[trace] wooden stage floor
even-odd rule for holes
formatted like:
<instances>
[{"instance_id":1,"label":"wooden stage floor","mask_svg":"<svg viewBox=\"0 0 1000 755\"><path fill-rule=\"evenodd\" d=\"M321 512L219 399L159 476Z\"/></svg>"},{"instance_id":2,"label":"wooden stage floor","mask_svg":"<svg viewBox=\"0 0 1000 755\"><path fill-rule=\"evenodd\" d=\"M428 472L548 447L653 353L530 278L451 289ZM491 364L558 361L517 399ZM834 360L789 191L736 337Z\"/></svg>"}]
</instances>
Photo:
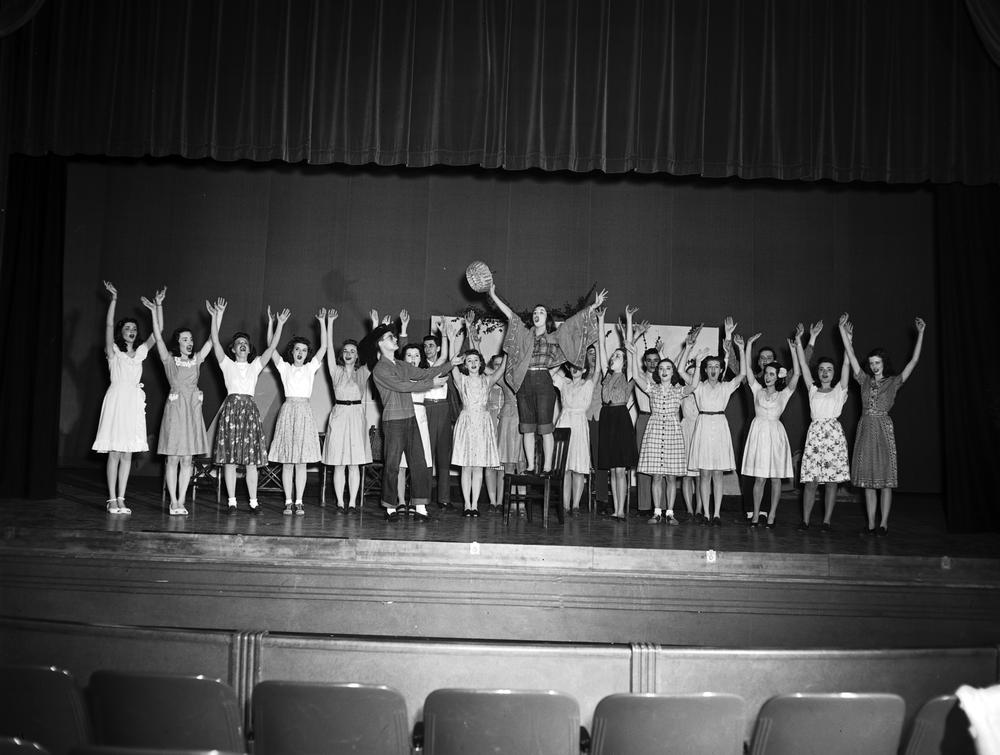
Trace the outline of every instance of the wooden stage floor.
<instances>
[{"instance_id":1,"label":"wooden stage floor","mask_svg":"<svg viewBox=\"0 0 1000 755\"><path fill-rule=\"evenodd\" d=\"M723 527L706 527L685 520L680 526L650 525L634 512L624 523L585 510L560 525L551 509L548 527L542 527L541 507L536 505L533 521L514 517L506 527L500 513L489 513L484 504L479 519L462 517L458 511L444 511L430 505L431 520L423 523L404 516L396 523L385 522L377 500L367 499L363 516L338 514L330 499L325 507L318 505L318 483L310 476L304 516L283 516L283 495L275 492L261 492L261 513L250 515L241 481L238 514L230 516L225 506L216 505L215 490L200 489L197 502L188 502L189 517L168 516L161 502L159 478L134 476L130 482L128 503L133 512L130 516L110 515L104 511L105 485L98 470L64 469L60 473L59 498L45 501L5 500L0 507L0 525L10 534L10 528L30 529L39 535L44 531L159 533L412 541L418 542L538 545L595 548L745 552L757 554L827 554L998 559L1000 565L1000 534L948 534L942 502L937 497L897 494L892 511L889 538L862 536L865 521L861 500L838 500L831 533L819 531L823 503L818 501L809 531L798 532L802 499L786 494L781 501L775 530L746 528L739 498L727 497L723 504Z\"/></svg>"}]
</instances>

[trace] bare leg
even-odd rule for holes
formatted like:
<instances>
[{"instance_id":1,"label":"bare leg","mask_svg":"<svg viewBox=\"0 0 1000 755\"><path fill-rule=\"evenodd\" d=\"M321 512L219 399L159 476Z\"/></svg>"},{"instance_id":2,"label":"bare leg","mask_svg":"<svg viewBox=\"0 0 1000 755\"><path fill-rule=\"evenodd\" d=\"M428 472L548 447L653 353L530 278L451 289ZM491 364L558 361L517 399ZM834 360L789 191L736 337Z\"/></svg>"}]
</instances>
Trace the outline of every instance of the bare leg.
<instances>
[{"instance_id":1,"label":"bare leg","mask_svg":"<svg viewBox=\"0 0 1000 755\"><path fill-rule=\"evenodd\" d=\"M551 471L553 454L554 452L554 437L552 433L542 434L543 456L543 471L546 472Z\"/></svg>"},{"instance_id":2,"label":"bare leg","mask_svg":"<svg viewBox=\"0 0 1000 755\"><path fill-rule=\"evenodd\" d=\"M464 509L469 511L472 507L471 494L472 496L472 467L465 466L461 468L461 486L463 497Z\"/></svg>"},{"instance_id":3,"label":"bare leg","mask_svg":"<svg viewBox=\"0 0 1000 755\"><path fill-rule=\"evenodd\" d=\"M345 473L345 465L335 465L333 469L333 484L338 508L342 509L344 505Z\"/></svg>"},{"instance_id":4,"label":"bare leg","mask_svg":"<svg viewBox=\"0 0 1000 755\"><path fill-rule=\"evenodd\" d=\"M723 495L723 482L724 470L712 470L711 474L713 486L714 504L714 512L713 519L721 519L721 507Z\"/></svg>"},{"instance_id":5,"label":"bare leg","mask_svg":"<svg viewBox=\"0 0 1000 755\"><path fill-rule=\"evenodd\" d=\"M304 463L295 463L295 477L296 499L297 503L303 500L307 479L307 465Z\"/></svg>"},{"instance_id":6,"label":"bare leg","mask_svg":"<svg viewBox=\"0 0 1000 755\"><path fill-rule=\"evenodd\" d=\"M768 519L768 523L772 525L775 524L776 513L780 499L781 491L781 478L771 478L771 499Z\"/></svg>"},{"instance_id":7,"label":"bare leg","mask_svg":"<svg viewBox=\"0 0 1000 755\"><path fill-rule=\"evenodd\" d=\"M663 508L664 493L663 488L664 477L661 475L652 475L651 484L651 494L653 509L653 513L654 517L660 514Z\"/></svg>"},{"instance_id":8,"label":"bare leg","mask_svg":"<svg viewBox=\"0 0 1000 755\"><path fill-rule=\"evenodd\" d=\"M178 468L180 461L180 457L175 455L168 455L165 464L165 478L168 495L170 499L169 511L173 511L177 509L178 497Z\"/></svg>"},{"instance_id":9,"label":"bare leg","mask_svg":"<svg viewBox=\"0 0 1000 755\"><path fill-rule=\"evenodd\" d=\"M496 470L492 468L486 468L484 471L484 477L488 495L490 509L494 508L497 504L497 477Z\"/></svg>"},{"instance_id":10,"label":"bare leg","mask_svg":"<svg viewBox=\"0 0 1000 755\"><path fill-rule=\"evenodd\" d=\"M575 472L572 475L572 505L571 507L574 511L578 509L581 501L586 480L586 475Z\"/></svg>"},{"instance_id":11,"label":"bare leg","mask_svg":"<svg viewBox=\"0 0 1000 755\"><path fill-rule=\"evenodd\" d=\"M805 483L803 495L803 522L808 525L814 504L817 491L818 483L814 481L810 481ZM826 491L827 497L832 484L835 496L836 484L826 483ZM828 522L829 511L830 507L827 502L827 517L824 518L824 522Z\"/></svg>"},{"instance_id":12,"label":"bare leg","mask_svg":"<svg viewBox=\"0 0 1000 755\"><path fill-rule=\"evenodd\" d=\"M249 464L245 468L245 476L249 497L252 501L256 501L257 497L258 475L257 465Z\"/></svg>"},{"instance_id":13,"label":"bare leg","mask_svg":"<svg viewBox=\"0 0 1000 755\"><path fill-rule=\"evenodd\" d=\"M687 513L692 516L695 512L694 504L695 492L695 479L689 476L682 477L682 493Z\"/></svg>"},{"instance_id":14,"label":"bare leg","mask_svg":"<svg viewBox=\"0 0 1000 755\"><path fill-rule=\"evenodd\" d=\"M562 489L562 503L564 511L570 511L574 495L575 479L574 473L567 470L564 474Z\"/></svg>"},{"instance_id":15,"label":"bare leg","mask_svg":"<svg viewBox=\"0 0 1000 755\"><path fill-rule=\"evenodd\" d=\"M875 518L877 503L877 491L872 488L865 488L864 492L865 496L866 509L868 525L868 530L870 531L875 529Z\"/></svg>"},{"instance_id":16,"label":"bare leg","mask_svg":"<svg viewBox=\"0 0 1000 755\"><path fill-rule=\"evenodd\" d=\"M827 482L825 485L825 493L824 495L825 507L823 523L830 526L833 511L835 505L838 488L838 484L833 482Z\"/></svg>"},{"instance_id":17,"label":"bare leg","mask_svg":"<svg viewBox=\"0 0 1000 755\"><path fill-rule=\"evenodd\" d=\"M108 501L115 501L114 509L117 509L117 485L118 469L121 453L111 450L108 454L106 466L106 477L108 492Z\"/></svg>"},{"instance_id":18,"label":"bare leg","mask_svg":"<svg viewBox=\"0 0 1000 755\"><path fill-rule=\"evenodd\" d=\"M179 504L179 508L184 508L187 492L192 474L193 466L191 456L184 456L179 458L179 467L177 489L177 499Z\"/></svg>"},{"instance_id":19,"label":"bare leg","mask_svg":"<svg viewBox=\"0 0 1000 755\"><path fill-rule=\"evenodd\" d=\"M125 497L127 485L130 473L132 458L132 452L122 452L120 462L118 466L118 473L117 478L118 490L119 508L122 508L122 502Z\"/></svg>"},{"instance_id":20,"label":"bare leg","mask_svg":"<svg viewBox=\"0 0 1000 755\"><path fill-rule=\"evenodd\" d=\"M527 462L526 471L530 472L534 471L535 463L535 435L533 431L522 435L525 454Z\"/></svg>"},{"instance_id":21,"label":"bare leg","mask_svg":"<svg viewBox=\"0 0 1000 755\"><path fill-rule=\"evenodd\" d=\"M293 489L294 465L290 463L284 463L282 466L282 486L286 502L292 501ZM255 498L255 495L251 495L250 498ZM249 475L248 477L248 489L249 487Z\"/></svg>"},{"instance_id":22,"label":"bare leg","mask_svg":"<svg viewBox=\"0 0 1000 755\"><path fill-rule=\"evenodd\" d=\"M236 464L224 464L224 478L226 486L228 498L232 501L234 501L236 496Z\"/></svg>"},{"instance_id":23,"label":"bare leg","mask_svg":"<svg viewBox=\"0 0 1000 755\"><path fill-rule=\"evenodd\" d=\"M887 529L888 521L892 503L893 488L883 488L881 492L881 522L880 526Z\"/></svg>"},{"instance_id":24,"label":"bare leg","mask_svg":"<svg viewBox=\"0 0 1000 755\"><path fill-rule=\"evenodd\" d=\"M673 512L676 496L676 477L668 475L665 479L666 487L666 510L669 512Z\"/></svg>"},{"instance_id":25,"label":"bare leg","mask_svg":"<svg viewBox=\"0 0 1000 755\"><path fill-rule=\"evenodd\" d=\"M766 483L766 478L755 477L753 487L753 516L752 523L756 524L759 516L761 507L764 487Z\"/></svg>"},{"instance_id":26,"label":"bare leg","mask_svg":"<svg viewBox=\"0 0 1000 755\"><path fill-rule=\"evenodd\" d=\"M348 476L348 484L350 499L349 506L354 507L359 501L359 493L361 486L361 475L359 465L349 465L347 470ZM341 490L344 488L341 484ZM363 505L363 501L359 502Z\"/></svg>"},{"instance_id":27,"label":"bare leg","mask_svg":"<svg viewBox=\"0 0 1000 755\"><path fill-rule=\"evenodd\" d=\"M478 502L482 493L484 469L483 467L471 467L471 506L473 510L478 510Z\"/></svg>"},{"instance_id":28,"label":"bare leg","mask_svg":"<svg viewBox=\"0 0 1000 755\"><path fill-rule=\"evenodd\" d=\"M711 485L713 478L713 472L710 470L700 470L699 475L699 499L698 504L707 520L711 518L711 513L709 504L711 493Z\"/></svg>"}]
</instances>

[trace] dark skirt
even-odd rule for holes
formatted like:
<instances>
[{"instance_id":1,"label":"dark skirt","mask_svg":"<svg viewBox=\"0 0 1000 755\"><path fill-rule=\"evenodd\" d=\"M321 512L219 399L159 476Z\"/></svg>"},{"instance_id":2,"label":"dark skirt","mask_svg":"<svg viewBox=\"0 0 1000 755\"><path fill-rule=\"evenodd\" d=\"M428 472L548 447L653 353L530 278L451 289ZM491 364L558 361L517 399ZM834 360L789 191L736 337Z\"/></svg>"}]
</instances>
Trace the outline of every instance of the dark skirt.
<instances>
[{"instance_id":1,"label":"dark skirt","mask_svg":"<svg viewBox=\"0 0 1000 755\"><path fill-rule=\"evenodd\" d=\"M601 469L610 469L620 467L636 468L638 460L638 452L635 437L635 431L628 410L625 406L604 406L601 411L599 423L598 462L597 466Z\"/></svg>"},{"instance_id":2,"label":"dark skirt","mask_svg":"<svg viewBox=\"0 0 1000 755\"><path fill-rule=\"evenodd\" d=\"M242 394L230 394L225 399L217 417L216 433L213 454L216 464L254 465L259 466L267 463L266 442L259 410L252 396Z\"/></svg>"}]
</instances>

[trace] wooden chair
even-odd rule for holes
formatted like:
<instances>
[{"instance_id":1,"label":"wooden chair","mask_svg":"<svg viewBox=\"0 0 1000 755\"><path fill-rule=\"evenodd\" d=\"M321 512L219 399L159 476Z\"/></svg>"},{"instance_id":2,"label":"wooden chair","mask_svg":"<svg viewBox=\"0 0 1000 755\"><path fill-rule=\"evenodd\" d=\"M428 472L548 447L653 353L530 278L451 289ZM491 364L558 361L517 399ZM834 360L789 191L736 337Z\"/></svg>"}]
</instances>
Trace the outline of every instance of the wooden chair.
<instances>
[{"instance_id":1,"label":"wooden chair","mask_svg":"<svg viewBox=\"0 0 1000 755\"><path fill-rule=\"evenodd\" d=\"M550 501L554 487L561 494L564 478L567 455L571 432L570 428L556 428L553 434L554 445L552 471L547 475L531 472L508 474L504 475L503 495L502 502L504 523L509 525L511 502L524 503L528 521L532 521L532 501L541 501L543 512L543 527L547 527ZM557 498L556 509L557 517L560 524L564 523L564 518L561 498ZM542 466L540 444L536 444L535 470L539 470ZM524 487L524 493L511 492L514 486Z\"/></svg>"}]
</instances>

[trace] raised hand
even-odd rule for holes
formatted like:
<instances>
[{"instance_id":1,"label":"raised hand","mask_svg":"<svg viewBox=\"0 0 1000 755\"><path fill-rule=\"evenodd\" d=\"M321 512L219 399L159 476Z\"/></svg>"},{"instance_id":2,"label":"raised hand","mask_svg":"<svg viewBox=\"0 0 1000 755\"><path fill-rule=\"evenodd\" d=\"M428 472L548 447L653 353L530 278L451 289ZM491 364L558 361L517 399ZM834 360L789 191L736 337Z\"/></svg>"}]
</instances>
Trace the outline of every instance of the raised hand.
<instances>
[{"instance_id":1,"label":"raised hand","mask_svg":"<svg viewBox=\"0 0 1000 755\"><path fill-rule=\"evenodd\" d=\"M326 308L322 307L317 311L316 317L319 321L323 322L327 316L327 312Z\"/></svg>"},{"instance_id":2,"label":"raised hand","mask_svg":"<svg viewBox=\"0 0 1000 755\"><path fill-rule=\"evenodd\" d=\"M282 325L289 319L291 313L289 309L285 308L285 309L275 315L277 322Z\"/></svg>"},{"instance_id":3,"label":"raised hand","mask_svg":"<svg viewBox=\"0 0 1000 755\"><path fill-rule=\"evenodd\" d=\"M326 311L328 319L332 321L338 319L339 315L338 311L332 307L328 307Z\"/></svg>"},{"instance_id":4,"label":"raised hand","mask_svg":"<svg viewBox=\"0 0 1000 755\"><path fill-rule=\"evenodd\" d=\"M654 344L654 348L659 352L663 350L664 344L662 338L658 336Z\"/></svg>"},{"instance_id":5,"label":"raised hand","mask_svg":"<svg viewBox=\"0 0 1000 755\"><path fill-rule=\"evenodd\" d=\"M602 307L597 307L593 310L595 315L602 320L606 317L606 307L600 306Z\"/></svg>"},{"instance_id":6,"label":"raised hand","mask_svg":"<svg viewBox=\"0 0 1000 755\"><path fill-rule=\"evenodd\" d=\"M470 332L475 322L475 310L469 309L464 316L466 327Z\"/></svg>"},{"instance_id":7,"label":"raised hand","mask_svg":"<svg viewBox=\"0 0 1000 755\"><path fill-rule=\"evenodd\" d=\"M625 313L627 317L632 317L640 309L636 306L630 305L626 305L625 309Z\"/></svg>"},{"instance_id":8,"label":"raised hand","mask_svg":"<svg viewBox=\"0 0 1000 755\"><path fill-rule=\"evenodd\" d=\"M648 331L651 325L646 319L633 327L633 338L637 339L643 335L644 333Z\"/></svg>"},{"instance_id":9,"label":"raised hand","mask_svg":"<svg viewBox=\"0 0 1000 755\"><path fill-rule=\"evenodd\" d=\"M403 330L407 330L408 323L410 322L410 316L407 309L401 309L399 315L400 320Z\"/></svg>"},{"instance_id":10,"label":"raised hand","mask_svg":"<svg viewBox=\"0 0 1000 755\"><path fill-rule=\"evenodd\" d=\"M914 323L918 333L923 333L926 327L926 324L924 320L918 316L915 318Z\"/></svg>"},{"instance_id":11,"label":"raised hand","mask_svg":"<svg viewBox=\"0 0 1000 755\"><path fill-rule=\"evenodd\" d=\"M687 344L693 346L696 342L698 338L703 327L703 323L689 329L686 339ZM732 337L727 335L727 339L728 338Z\"/></svg>"},{"instance_id":12,"label":"raised hand","mask_svg":"<svg viewBox=\"0 0 1000 755\"><path fill-rule=\"evenodd\" d=\"M796 325L794 332L794 336L795 340L800 340L805 331L804 326L801 322ZM789 341L792 339L788 339Z\"/></svg>"},{"instance_id":13,"label":"raised hand","mask_svg":"<svg viewBox=\"0 0 1000 755\"><path fill-rule=\"evenodd\" d=\"M738 348L743 349L745 345L744 340L742 335L737 334L732 337L732 341L736 344Z\"/></svg>"},{"instance_id":14,"label":"raised hand","mask_svg":"<svg viewBox=\"0 0 1000 755\"><path fill-rule=\"evenodd\" d=\"M223 314L227 306L227 303L225 299L220 297L216 299L215 307L216 311L219 315Z\"/></svg>"},{"instance_id":15,"label":"raised hand","mask_svg":"<svg viewBox=\"0 0 1000 755\"><path fill-rule=\"evenodd\" d=\"M757 332L748 338L746 344L747 342L748 347L758 340L762 336L761 332Z\"/></svg>"},{"instance_id":16,"label":"raised hand","mask_svg":"<svg viewBox=\"0 0 1000 755\"><path fill-rule=\"evenodd\" d=\"M724 324L725 340L731 340L735 331L737 324L731 316L726 316L724 320Z\"/></svg>"},{"instance_id":17,"label":"raised hand","mask_svg":"<svg viewBox=\"0 0 1000 755\"><path fill-rule=\"evenodd\" d=\"M166 285L156 292L154 299L156 305L162 305L166 295L167 289Z\"/></svg>"},{"instance_id":18,"label":"raised hand","mask_svg":"<svg viewBox=\"0 0 1000 755\"><path fill-rule=\"evenodd\" d=\"M845 324L849 322L849 314L845 312L846 313L842 313L838 320L838 326L841 327L845 326Z\"/></svg>"},{"instance_id":19,"label":"raised hand","mask_svg":"<svg viewBox=\"0 0 1000 755\"><path fill-rule=\"evenodd\" d=\"M371 308L369 311L369 317L371 321L373 327L377 327L379 323L379 315L377 309Z\"/></svg>"},{"instance_id":20,"label":"raised hand","mask_svg":"<svg viewBox=\"0 0 1000 755\"><path fill-rule=\"evenodd\" d=\"M797 339L792 339L790 338L785 340L792 354L795 355L796 351L796 347Z\"/></svg>"},{"instance_id":21,"label":"raised hand","mask_svg":"<svg viewBox=\"0 0 1000 755\"><path fill-rule=\"evenodd\" d=\"M591 305L591 309L595 311L603 305L606 300L609 292L605 289L603 289L595 295L595 301L593 305Z\"/></svg>"},{"instance_id":22,"label":"raised hand","mask_svg":"<svg viewBox=\"0 0 1000 755\"><path fill-rule=\"evenodd\" d=\"M810 336L810 340L814 341L822 331L824 327L824 323L822 319L817 321L817 322L810 324L809 328Z\"/></svg>"},{"instance_id":23,"label":"raised hand","mask_svg":"<svg viewBox=\"0 0 1000 755\"><path fill-rule=\"evenodd\" d=\"M387 315L382 318L381 324L387 326L392 324L392 317L388 315Z\"/></svg>"},{"instance_id":24,"label":"raised hand","mask_svg":"<svg viewBox=\"0 0 1000 755\"><path fill-rule=\"evenodd\" d=\"M104 280L103 284L107 291L111 293L113 299L117 299L118 294L116 289L114 285L110 281Z\"/></svg>"},{"instance_id":25,"label":"raised hand","mask_svg":"<svg viewBox=\"0 0 1000 755\"><path fill-rule=\"evenodd\" d=\"M268 305L266 309L268 322L270 323L273 319L273 316L272 311L270 305Z\"/></svg>"},{"instance_id":26,"label":"raised hand","mask_svg":"<svg viewBox=\"0 0 1000 755\"><path fill-rule=\"evenodd\" d=\"M154 311L156 307L156 304L145 296L141 296L140 299L141 303L148 309L151 311Z\"/></svg>"},{"instance_id":27,"label":"raised hand","mask_svg":"<svg viewBox=\"0 0 1000 755\"><path fill-rule=\"evenodd\" d=\"M205 301L206 309L210 315L214 317L216 313L216 309L214 305L210 301L206 299Z\"/></svg>"}]
</instances>

